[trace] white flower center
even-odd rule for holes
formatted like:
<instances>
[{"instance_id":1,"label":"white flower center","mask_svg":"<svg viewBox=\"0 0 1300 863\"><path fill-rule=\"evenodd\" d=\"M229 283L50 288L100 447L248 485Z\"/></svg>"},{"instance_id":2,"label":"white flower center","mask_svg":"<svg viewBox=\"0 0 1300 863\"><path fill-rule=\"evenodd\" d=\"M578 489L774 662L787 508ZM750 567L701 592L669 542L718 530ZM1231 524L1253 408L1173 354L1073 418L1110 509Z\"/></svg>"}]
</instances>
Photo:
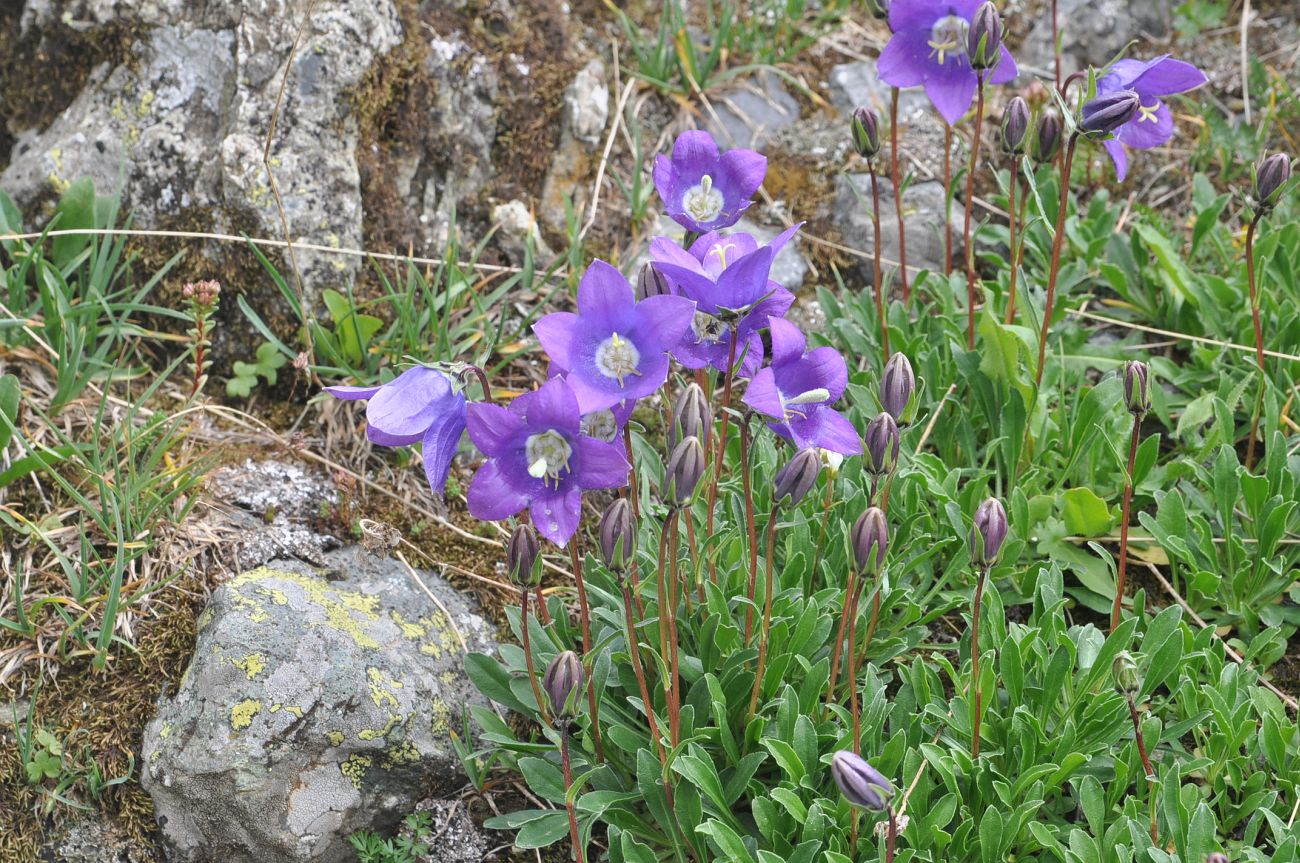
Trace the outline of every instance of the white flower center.
<instances>
[{"instance_id":1,"label":"white flower center","mask_svg":"<svg viewBox=\"0 0 1300 863\"><path fill-rule=\"evenodd\" d=\"M569 470L569 459L572 453L572 449L566 438L557 431L553 429L541 433L532 435L527 438L525 446L529 475L536 479L554 479L558 487L561 472Z\"/></svg>"},{"instance_id":2,"label":"white flower center","mask_svg":"<svg viewBox=\"0 0 1300 863\"><path fill-rule=\"evenodd\" d=\"M698 343L703 344L715 344L721 340L726 330L724 323L719 318L704 312L695 311L692 321L692 331Z\"/></svg>"},{"instance_id":3,"label":"white flower center","mask_svg":"<svg viewBox=\"0 0 1300 863\"><path fill-rule=\"evenodd\" d=\"M615 332L598 346L595 353L595 364L599 372L609 378L616 378L620 386L624 386L624 377L628 375L641 375L638 366L640 357L638 351L631 341L621 337Z\"/></svg>"},{"instance_id":4,"label":"white flower center","mask_svg":"<svg viewBox=\"0 0 1300 863\"><path fill-rule=\"evenodd\" d=\"M683 208L688 215L697 222L708 222L717 218L721 215L724 205L724 197L718 190L714 188L711 176L705 174L698 184L687 190L683 197Z\"/></svg>"},{"instance_id":5,"label":"white flower center","mask_svg":"<svg viewBox=\"0 0 1300 863\"><path fill-rule=\"evenodd\" d=\"M583 434L607 442L612 442L618 434L617 422L611 409L605 409L592 412L583 416L581 426Z\"/></svg>"},{"instance_id":6,"label":"white flower center","mask_svg":"<svg viewBox=\"0 0 1300 863\"><path fill-rule=\"evenodd\" d=\"M936 57L940 65L944 64L948 54L960 56L966 52L969 23L958 15L947 15L934 23L928 44L931 49L930 57Z\"/></svg>"}]
</instances>

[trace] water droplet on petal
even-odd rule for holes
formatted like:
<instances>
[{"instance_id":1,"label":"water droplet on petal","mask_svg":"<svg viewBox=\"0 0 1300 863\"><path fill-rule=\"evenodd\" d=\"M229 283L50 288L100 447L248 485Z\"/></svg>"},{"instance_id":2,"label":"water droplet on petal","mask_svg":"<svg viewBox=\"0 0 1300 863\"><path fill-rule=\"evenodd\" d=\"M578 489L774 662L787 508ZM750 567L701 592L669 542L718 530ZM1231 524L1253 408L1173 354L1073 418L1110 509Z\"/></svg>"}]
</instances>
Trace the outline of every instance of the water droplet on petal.
<instances>
[{"instance_id":1,"label":"water droplet on petal","mask_svg":"<svg viewBox=\"0 0 1300 863\"><path fill-rule=\"evenodd\" d=\"M558 532L560 526L556 522L552 521L548 524L548 528L550 532Z\"/></svg>"}]
</instances>

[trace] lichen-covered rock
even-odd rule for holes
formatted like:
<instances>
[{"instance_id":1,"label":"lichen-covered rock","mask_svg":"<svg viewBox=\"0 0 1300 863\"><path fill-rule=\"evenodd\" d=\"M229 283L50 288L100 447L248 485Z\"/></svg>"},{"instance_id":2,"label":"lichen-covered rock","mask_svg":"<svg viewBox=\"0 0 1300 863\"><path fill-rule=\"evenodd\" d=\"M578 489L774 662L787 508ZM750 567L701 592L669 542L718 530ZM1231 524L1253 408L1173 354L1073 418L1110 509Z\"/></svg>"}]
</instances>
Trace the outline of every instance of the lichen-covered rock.
<instances>
[{"instance_id":1,"label":"lichen-covered rock","mask_svg":"<svg viewBox=\"0 0 1300 863\"><path fill-rule=\"evenodd\" d=\"M349 833L361 829L387 830L432 786L453 787L463 779L449 736L469 702L483 703L463 674L464 639L470 650L492 649L487 625L456 592L431 573L421 577L452 615L445 614L415 585L402 563L352 548L329 553L321 572L296 561L283 561L242 574L218 588L201 618L194 657L175 695L162 700L144 735L142 783L153 799L163 838L173 860L272 863L309 860L330 863L350 858Z\"/></svg>"}]
</instances>

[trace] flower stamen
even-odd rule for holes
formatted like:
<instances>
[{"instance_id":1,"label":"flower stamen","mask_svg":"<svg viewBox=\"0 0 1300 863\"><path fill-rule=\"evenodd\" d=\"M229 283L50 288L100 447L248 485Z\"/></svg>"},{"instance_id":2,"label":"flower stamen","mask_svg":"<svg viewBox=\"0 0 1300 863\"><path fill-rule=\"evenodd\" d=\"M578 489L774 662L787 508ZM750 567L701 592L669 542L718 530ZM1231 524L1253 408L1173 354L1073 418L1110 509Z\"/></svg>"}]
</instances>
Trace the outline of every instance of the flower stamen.
<instances>
[{"instance_id":1,"label":"flower stamen","mask_svg":"<svg viewBox=\"0 0 1300 863\"><path fill-rule=\"evenodd\" d=\"M528 437L525 443L525 452L528 463L528 474L534 478L542 480L544 484L553 479L558 489L562 474L569 471L572 448L565 437L556 430L552 429Z\"/></svg>"},{"instance_id":2,"label":"flower stamen","mask_svg":"<svg viewBox=\"0 0 1300 863\"><path fill-rule=\"evenodd\" d=\"M625 386L624 379L627 375L641 375L638 365L640 359L639 352L633 343L615 332L597 347L594 360L597 370L606 377L617 379L620 387Z\"/></svg>"},{"instance_id":3,"label":"flower stamen","mask_svg":"<svg viewBox=\"0 0 1300 863\"><path fill-rule=\"evenodd\" d=\"M936 21L932 28L931 34L927 44L931 49L930 57L935 58L941 66L945 63L949 53L959 57L965 53L967 41L968 22L956 15L948 15Z\"/></svg>"},{"instance_id":4,"label":"flower stamen","mask_svg":"<svg viewBox=\"0 0 1300 863\"><path fill-rule=\"evenodd\" d=\"M704 174L698 184L688 189L683 196L682 203L683 209L693 220L703 223L711 222L719 217L722 213L725 202L722 193L713 186L713 181L710 175Z\"/></svg>"},{"instance_id":5,"label":"flower stamen","mask_svg":"<svg viewBox=\"0 0 1300 863\"><path fill-rule=\"evenodd\" d=\"M1153 105L1149 106L1143 104L1139 106L1137 118L1138 122L1148 121L1158 123L1158 118L1157 113L1161 105L1158 99Z\"/></svg>"}]
</instances>

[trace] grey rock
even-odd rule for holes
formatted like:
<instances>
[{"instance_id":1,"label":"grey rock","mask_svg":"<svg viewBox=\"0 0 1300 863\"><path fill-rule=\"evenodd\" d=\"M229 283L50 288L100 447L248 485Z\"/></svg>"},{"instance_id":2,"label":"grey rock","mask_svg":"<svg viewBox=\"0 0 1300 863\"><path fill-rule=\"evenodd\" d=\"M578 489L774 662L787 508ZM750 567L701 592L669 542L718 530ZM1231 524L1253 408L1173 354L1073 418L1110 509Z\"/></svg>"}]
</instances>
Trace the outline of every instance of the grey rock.
<instances>
[{"instance_id":1,"label":"grey rock","mask_svg":"<svg viewBox=\"0 0 1300 863\"><path fill-rule=\"evenodd\" d=\"M59 863L150 863L156 859L155 855L141 847L117 828L98 811L85 812L72 820L62 823L52 831L46 843L43 859Z\"/></svg>"},{"instance_id":2,"label":"grey rock","mask_svg":"<svg viewBox=\"0 0 1300 863\"><path fill-rule=\"evenodd\" d=\"M892 88L878 78L875 60L867 60L838 65L831 69L828 84L832 103L835 108L847 116L859 107L867 107L876 111L884 121L888 119L890 109ZM929 102L922 88L908 88L900 91L899 116L901 121L911 122L929 111ZM887 125L882 123L882 130Z\"/></svg>"},{"instance_id":3,"label":"grey rock","mask_svg":"<svg viewBox=\"0 0 1300 863\"><path fill-rule=\"evenodd\" d=\"M598 58L593 58L577 75L565 92L564 98L568 130L579 140L593 145L599 142L607 124L609 112L609 94L604 63Z\"/></svg>"},{"instance_id":4,"label":"grey rock","mask_svg":"<svg viewBox=\"0 0 1300 863\"><path fill-rule=\"evenodd\" d=\"M791 291L796 291L802 286L810 268L809 261L802 251L803 241L797 233L774 258L769 278ZM785 229L781 227L760 225L743 218L730 230L751 233L762 244L769 243Z\"/></svg>"},{"instance_id":5,"label":"grey rock","mask_svg":"<svg viewBox=\"0 0 1300 863\"><path fill-rule=\"evenodd\" d=\"M311 527L311 520L320 516L322 507L333 504L337 496L334 488L324 476L293 463L274 460L256 460L249 458L241 465L228 465L217 469L209 476L208 489L212 497L225 505L225 517L240 527L234 555L240 569L251 569L277 558L291 558L321 564L325 552L339 547L340 541Z\"/></svg>"},{"instance_id":6,"label":"grey rock","mask_svg":"<svg viewBox=\"0 0 1300 863\"><path fill-rule=\"evenodd\" d=\"M217 589L201 618L195 653L175 695L163 698L144 733L142 783L152 797L165 846L174 861L224 860L228 863L335 862L354 858L347 836L358 829L389 830L431 784L448 790L464 781L449 735L467 704L484 702L464 676L462 636L471 650L492 650L488 626L442 578L426 572L420 577L448 611L442 611L417 588L402 563L353 547L329 553L321 570L296 561L281 561L241 574Z\"/></svg>"},{"instance_id":7,"label":"grey rock","mask_svg":"<svg viewBox=\"0 0 1300 863\"><path fill-rule=\"evenodd\" d=\"M543 262L553 259L554 253L546 243L542 236L537 222L527 205L518 199L494 207L492 213L493 222L501 227L497 236L498 244L516 261L522 263L527 249L530 245L536 259Z\"/></svg>"},{"instance_id":8,"label":"grey rock","mask_svg":"<svg viewBox=\"0 0 1300 863\"><path fill-rule=\"evenodd\" d=\"M721 148L762 148L771 138L774 132L798 122L800 115L799 105L777 74L764 69L757 74L712 96L711 100L718 116L709 113L706 127L718 141Z\"/></svg>"},{"instance_id":9,"label":"grey rock","mask_svg":"<svg viewBox=\"0 0 1300 863\"><path fill-rule=\"evenodd\" d=\"M944 258L944 191L941 182L919 182L906 188L903 199L909 274L923 268L941 272ZM836 188L836 203L831 217L845 244L867 253L874 254L874 232L871 215L871 194L869 174L853 174L838 177ZM886 177L880 177L882 249L883 268L887 278L890 270L897 269L899 258L898 232L892 185ZM953 221L953 256L960 261L960 220L958 216ZM874 264L870 257L857 258L859 272L869 280L873 274Z\"/></svg>"},{"instance_id":10,"label":"grey rock","mask_svg":"<svg viewBox=\"0 0 1300 863\"><path fill-rule=\"evenodd\" d=\"M419 863L481 863L491 846L490 840L474 821L465 804L459 800L440 800L432 799L419 802L415 808L416 812L428 812L433 834L438 837L428 853L418 858ZM413 836L411 831L403 827L398 836Z\"/></svg>"},{"instance_id":11,"label":"grey rock","mask_svg":"<svg viewBox=\"0 0 1300 863\"><path fill-rule=\"evenodd\" d=\"M1108 63L1132 40L1146 36L1161 37L1167 33L1171 25L1174 0L1152 0L1136 3L1125 0L1058 0L1058 24L1062 37L1062 74L1069 74L1091 65L1101 67ZM1054 64L1050 8L1037 17L1017 57L1045 71L1051 70Z\"/></svg>"}]
</instances>

